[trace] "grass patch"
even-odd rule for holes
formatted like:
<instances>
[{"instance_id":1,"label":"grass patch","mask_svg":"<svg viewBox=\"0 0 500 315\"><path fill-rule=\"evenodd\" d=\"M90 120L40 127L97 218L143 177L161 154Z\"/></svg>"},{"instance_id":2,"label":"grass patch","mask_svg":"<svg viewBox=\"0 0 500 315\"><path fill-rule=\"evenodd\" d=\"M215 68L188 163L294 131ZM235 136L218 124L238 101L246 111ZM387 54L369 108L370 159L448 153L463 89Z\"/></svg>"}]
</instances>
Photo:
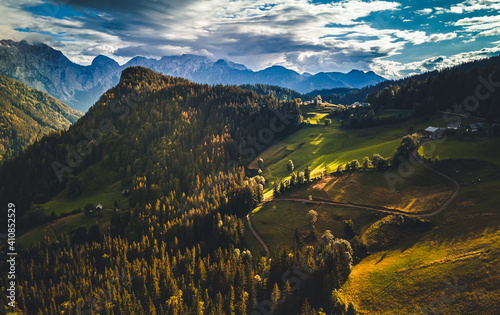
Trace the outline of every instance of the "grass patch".
<instances>
[{"instance_id":1,"label":"grass patch","mask_svg":"<svg viewBox=\"0 0 500 315\"><path fill-rule=\"evenodd\" d=\"M433 154L440 156L441 160L463 158L476 160L446 160L437 164L437 168L460 182L461 188L459 195L444 212L428 219L435 225L431 230L398 238L398 243L389 243L390 248L371 254L355 266L347 282L339 292L344 301L353 301L363 314L420 314L426 311L430 313L434 304L446 314L499 314L500 309L500 214L497 195L500 190L500 142L496 139L464 139L452 138L442 144L438 144ZM264 175L269 182L288 177L286 162L293 159L296 171L304 170L307 165L314 171L335 170L337 165L377 153L387 157L393 153L401 138L408 133L422 131L428 126L445 127L447 122L442 113L430 117L409 119L404 122L364 129L340 129L336 119L331 126L306 126L274 146L281 147L304 142L283 159L272 160L273 146L260 154L265 164ZM300 197L327 198L339 201L405 208L413 201L411 208L427 209L438 202L427 198L433 193L451 193L453 186L446 180L421 168L405 182L397 183L395 193L389 193L384 177L376 173L360 173L348 175L338 183L329 188L332 179L314 183L325 186L303 188ZM266 204L252 215L254 226L273 252L278 248L294 246L294 229L307 230L306 213L311 209L317 210L320 216L317 227L317 235L329 228L336 237L344 237L341 222L345 219L353 219L359 234L363 234L380 215L366 211L319 205L283 202ZM461 288L456 295L452 296L445 282L455 284ZM466 119L456 116L464 124L476 122L474 118ZM266 193L268 197L272 193L268 184ZM254 236L247 233L246 238Z\"/></svg>"},{"instance_id":2,"label":"grass patch","mask_svg":"<svg viewBox=\"0 0 500 315\"><path fill-rule=\"evenodd\" d=\"M372 156L375 152L387 156L392 155L400 140L407 132L386 129L386 133L383 128L375 129L358 129L346 130L333 126L303 126L300 130L261 153L248 167L256 168L258 158L263 158L265 165L263 174L269 182L283 179L289 176L286 164L289 159L293 161L297 171L303 171L308 165L313 171L313 177L315 172L324 171L326 166L330 171L334 171L338 165L356 159L361 161L366 156ZM269 190L272 185L268 184L265 188Z\"/></svg>"},{"instance_id":3,"label":"grass patch","mask_svg":"<svg viewBox=\"0 0 500 315\"><path fill-rule=\"evenodd\" d=\"M437 166L441 171L456 178L461 183L461 191L457 199L440 215L430 218L437 226L430 231L408 237L386 250L372 254L355 266L347 283L342 287L341 294L345 300L353 301L364 314L420 314L426 310L430 312L433 306L439 305L438 309L442 309L444 314L465 314L469 313L496 314L500 308L499 288L500 284L500 274L497 269L500 264L500 215L496 194L500 189L500 174L497 167L486 162L457 160L440 162ZM453 300L446 299L454 295L447 288L446 282L456 283L466 287L460 290ZM444 291L445 299L441 299Z\"/></svg>"},{"instance_id":4,"label":"grass patch","mask_svg":"<svg viewBox=\"0 0 500 315\"><path fill-rule=\"evenodd\" d=\"M375 112L375 117L380 118L386 118L396 116L401 113L401 118L404 119L409 117L413 115L413 110L392 109L380 109Z\"/></svg>"},{"instance_id":5,"label":"grass patch","mask_svg":"<svg viewBox=\"0 0 500 315\"><path fill-rule=\"evenodd\" d=\"M56 215L67 213L79 208L83 210L84 206L88 203L91 203L95 206L99 204L103 205L104 209L113 209L115 200L119 203L119 208L128 207L127 199L121 195L121 182L116 172L107 170L100 166L93 166L80 173L78 177L82 183L83 192L80 196L72 198L68 196L67 188L48 202L42 205L49 215L53 210Z\"/></svg>"},{"instance_id":6,"label":"grass patch","mask_svg":"<svg viewBox=\"0 0 500 315\"><path fill-rule=\"evenodd\" d=\"M123 203L121 191L115 189L117 186L120 187L120 182L118 182L113 185L107 187L102 191L97 190L85 193L78 197L74 198L70 198L64 195L64 192L58 195L50 201L42 205L48 214L54 211L56 215L67 213L79 208L83 210L84 207L87 203L91 203L95 206L102 204L105 209L110 209L114 208L114 201L117 200L121 205Z\"/></svg>"},{"instance_id":7,"label":"grass patch","mask_svg":"<svg viewBox=\"0 0 500 315\"><path fill-rule=\"evenodd\" d=\"M64 233L69 233L74 228L80 225L85 226L88 230L92 225L96 224L100 226L101 232L106 232L110 222L112 211L108 210L104 210L101 214L97 214L91 217L85 217L83 213L79 213L60 218L53 222L48 223L30 230L18 238L17 243L23 247L27 247L42 240L47 236L50 238L54 239L58 236Z\"/></svg>"},{"instance_id":8,"label":"grass patch","mask_svg":"<svg viewBox=\"0 0 500 315\"><path fill-rule=\"evenodd\" d=\"M440 159L449 159L453 158L464 159L472 159L485 160L497 165L500 166L500 138L488 138L484 139L474 138L451 138L443 141L435 141L421 147L419 153L428 157L432 157L439 156Z\"/></svg>"},{"instance_id":9,"label":"grass patch","mask_svg":"<svg viewBox=\"0 0 500 315\"><path fill-rule=\"evenodd\" d=\"M454 190L452 183L427 169L421 167L416 169L413 173L402 181L398 182L394 185L394 190L390 186L383 173L374 171L348 173L341 176L336 176L326 177L312 184L286 192L284 196L306 199L310 196L317 199L328 200L337 202L352 203L374 206L381 206L392 209L414 213L428 212L438 209L450 196Z\"/></svg>"},{"instance_id":10,"label":"grass patch","mask_svg":"<svg viewBox=\"0 0 500 315\"><path fill-rule=\"evenodd\" d=\"M316 236L321 236L325 230L330 230L335 237L345 238L343 223L344 220L352 219L356 229L360 230L369 225L380 217L377 213L367 211L335 206L298 203L285 201L265 203L260 210L252 214L252 222L255 229L266 243L272 253L277 253L285 247L292 249L296 245L295 240L295 231L302 235L308 233L307 216L308 211L312 209L318 212L318 220L316 224ZM255 238L249 229L245 237L246 239ZM254 246L255 250L260 247Z\"/></svg>"}]
</instances>

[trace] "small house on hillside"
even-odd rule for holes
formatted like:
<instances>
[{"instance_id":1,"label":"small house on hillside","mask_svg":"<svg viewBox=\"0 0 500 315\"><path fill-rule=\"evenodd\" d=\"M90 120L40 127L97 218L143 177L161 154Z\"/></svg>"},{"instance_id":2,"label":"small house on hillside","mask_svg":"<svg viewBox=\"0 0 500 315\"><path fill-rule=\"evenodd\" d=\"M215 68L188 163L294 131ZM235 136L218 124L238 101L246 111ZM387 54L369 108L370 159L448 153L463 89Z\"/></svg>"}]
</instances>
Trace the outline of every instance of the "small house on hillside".
<instances>
[{"instance_id":1,"label":"small house on hillside","mask_svg":"<svg viewBox=\"0 0 500 315\"><path fill-rule=\"evenodd\" d=\"M467 127L467 131L471 132L475 132L474 133L478 131L479 129L477 125L478 124L469 124Z\"/></svg>"},{"instance_id":2,"label":"small house on hillside","mask_svg":"<svg viewBox=\"0 0 500 315\"><path fill-rule=\"evenodd\" d=\"M447 128L449 130L459 130L463 129L463 125L456 121L452 121L448 123Z\"/></svg>"},{"instance_id":3,"label":"small house on hillside","mask_svg":"<svg viewBox=\"0 0 500 315\"><path fill-rule=\"evenodd\" d=\"M446 129L437 127L430 126L425 129L425 135L431 139L439 139L443 137Z\"/></svg>"},{"instance_id":4,"label":"small house on hillside","mask_svg":"<svg viewBox=\"0 0 500 315\"><path fill-rule=\"evenodd\" d=\"M476 132L484 131L486 129L486 125L485 127L484 123L472 123L467 126L467 131L475 133Z\"/></svg>"},{"instance_id":5,"label":"small house on hillside","mask_svg":"<svg viewBox=\"0 0 500 315\"><path fill-rule=\"evenodd\" d=\"M104 207L100 204L98 204L95 209L96 213L98 213L102 212L103 208Z\"/></svg>"}]
</instances>

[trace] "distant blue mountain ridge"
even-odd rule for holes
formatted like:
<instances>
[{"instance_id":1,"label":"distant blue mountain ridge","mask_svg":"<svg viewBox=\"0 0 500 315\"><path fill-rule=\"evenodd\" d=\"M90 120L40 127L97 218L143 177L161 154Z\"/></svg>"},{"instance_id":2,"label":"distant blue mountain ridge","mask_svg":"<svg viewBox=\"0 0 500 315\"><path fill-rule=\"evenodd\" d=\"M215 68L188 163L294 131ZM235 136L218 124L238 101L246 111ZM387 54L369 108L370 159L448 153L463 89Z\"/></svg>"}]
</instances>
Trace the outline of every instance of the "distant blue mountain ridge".
<instances>
[{"instance_id":1,"label":"distant blue mountain ridge","mask_svg":"<svg viewBox=\"0 0 500 315\"><path fill-rule=\"evenodd\" d=\"M289 88L304 93L316 90L339 88L360 88L385 81L385 79L371 71L367 72L353 70L349 73L331 72L323 72L313 75L309 73L300 74L294 71L281 66L274 66L258 71L252 71L243 65L220 59L215 62L204 56L193 55L165 56L158 60L138 56L121 66L113 59L101 55L96 57L90 65L84 66L73 63L61 52L43 44L31 44L25 41L17 42L10 40L0 40L0 74L16 79L35 89L48 93L73 108L85 113L98 99L106 91L118 83L123 69L132 66L142 66L167 75L182 77L198 83L217 84L266 84Z\"/></svg>"}]
</instances>

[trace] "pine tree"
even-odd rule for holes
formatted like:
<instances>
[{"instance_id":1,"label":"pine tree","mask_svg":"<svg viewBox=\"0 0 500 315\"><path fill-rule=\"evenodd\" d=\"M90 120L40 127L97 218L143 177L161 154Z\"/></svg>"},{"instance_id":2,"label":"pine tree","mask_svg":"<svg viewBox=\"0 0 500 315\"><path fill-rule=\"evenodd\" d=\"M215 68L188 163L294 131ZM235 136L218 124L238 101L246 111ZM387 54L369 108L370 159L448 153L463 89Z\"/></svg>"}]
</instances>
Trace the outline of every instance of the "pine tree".
<instances>
[{"instance_id":1,"label":"pine tree","mask_svg":"<svg viewBox=\"0 0 500 315\"><path fill-rule=\"evenodd\" d=\"M307 299L306 299L304 303L301 308L301 315L315 315L314 309L312 308Z\"/></svg>"},{"instance_id":2,"label":"pine tree","mask_svg":"<svg viewBox=\"0 0 500 315\"><path fill-rule=\"evenodd\" d=\"M272 309L274 310L278 307L278 303L280 299L281 295L279 288L277 283L275 283L271 296Z\"/></svg>"}]
</instances>

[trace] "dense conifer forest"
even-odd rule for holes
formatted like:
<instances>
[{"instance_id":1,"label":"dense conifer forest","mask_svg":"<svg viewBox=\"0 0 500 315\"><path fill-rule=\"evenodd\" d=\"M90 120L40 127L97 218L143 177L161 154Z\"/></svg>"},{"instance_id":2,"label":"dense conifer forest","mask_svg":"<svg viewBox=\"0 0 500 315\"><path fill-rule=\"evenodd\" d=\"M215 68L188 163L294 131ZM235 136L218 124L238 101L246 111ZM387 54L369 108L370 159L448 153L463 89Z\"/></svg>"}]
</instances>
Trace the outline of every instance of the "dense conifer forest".
<instances>
[{"instance_id":1,"label":"dense conifer forest","mask_svg":"<svg viewBox=\"0 0 500 315\"><path fill-rule=\"evenodd\" d=\"M417 115L428 115L440 111L454 112L463 115L486 118L491 121L498 120L500 116L500 108L498 104L500 100L500 58L499 56L463 64L455 67L430 72L397 81L383 82L378 90L367 95L366 100L376 108L408 109L414 110Z\"/></svg>"},{"instance_id":2,"label":"dense conifer forest","mask_svg":"<svg viewBox=\"0 0 500 315\"><path fill-rule=\"evenodd\" d=\"M346 306L331 295L347 278L352 266L352 250L349 242L325 234L316 245L303 249L284 249L280 257L270 260L248 251L243 241L244 227L242 219L262 198L262 176L248 177L243 166L274 140L291 133L299 127L302 118L297 101L280 101L273 96L260 96L253 92L234 87L199 85L183 79L164 76L147 69L138 67L125 70L118 85L104 94L88 113L68 130L48 135L0 167L0 196L16 204L21 220L40 223L47 214L36 207L67 188L81 171L91 166L100 165L101 169L119 172L124 189L130 190L128 207L104 210L113 212L108 230L103 233L98 226L75 228L70 234L42 240L34 246L19 250L19 308L30 314L68 314L97 312L103 314L246 314L255 311L260 314L275 308L276 314L311 313L314 308L346 310ZM6 278L2 278L2 287L7 288Z\"/></svg>"},{"instance_id":3,"label":"dense conifer forest","mask_svg":"<svg viewBox=\"0 0 500 315\"><path fill-rule=\"evenodd\" d=\"M15 155L22 150L35 141L52 132L67 128L79 118L83 115L77 111L72 109L51 96L39 91L30 88L22 83L5 76L0 75L0 162Z\"/></svg>"}]
</instances>

